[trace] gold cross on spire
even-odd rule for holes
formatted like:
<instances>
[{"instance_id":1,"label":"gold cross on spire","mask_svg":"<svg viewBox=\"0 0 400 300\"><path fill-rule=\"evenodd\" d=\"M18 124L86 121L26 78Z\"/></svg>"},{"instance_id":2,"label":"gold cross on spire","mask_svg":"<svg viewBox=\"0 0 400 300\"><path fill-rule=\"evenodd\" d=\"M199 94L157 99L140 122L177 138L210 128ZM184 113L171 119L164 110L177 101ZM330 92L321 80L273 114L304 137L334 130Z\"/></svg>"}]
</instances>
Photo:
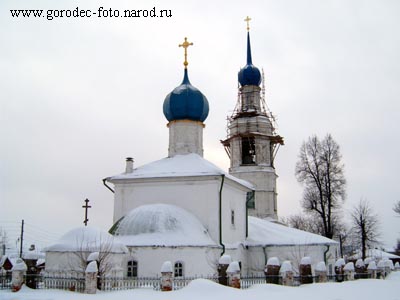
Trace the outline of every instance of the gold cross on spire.
<instances>
[{"instance_id":1,"label":"gold cross on spire","mask_svg":"<svg viewBox=\"0 0 400 300\"><path fill-rule=\"evenodd\" d=\"M251 20L251 19L248 15L244 20L246 23L247 21L247 31L249 31L250 30L249 23Z\"/></svg>"},{"instance_id":2,"label":"gold cross on spire","mask_svg":"<svg viewBox=\"0 0 400 300\"><path fill-rule=\"evenodd\" d=\"M179 47L183 47L184 49L184 56L185 60L183 64L184 64L186 70L187 68L188 63L187 58L187 48L192 45L194 44L192 43L187 41L187 37L185 37L184 40L185 41L181 44L179 44Z\"/></svg>"}]
</instances>

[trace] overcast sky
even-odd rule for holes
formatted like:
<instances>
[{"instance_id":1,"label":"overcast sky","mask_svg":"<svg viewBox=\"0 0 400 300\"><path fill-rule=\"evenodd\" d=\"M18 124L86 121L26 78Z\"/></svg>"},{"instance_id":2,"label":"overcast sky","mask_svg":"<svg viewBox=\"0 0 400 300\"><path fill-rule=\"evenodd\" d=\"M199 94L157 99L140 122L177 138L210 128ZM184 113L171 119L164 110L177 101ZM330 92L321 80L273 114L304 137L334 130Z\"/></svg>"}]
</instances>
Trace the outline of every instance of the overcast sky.
<instances>
[{"instance_id":1,"label":"overcast sky","mask_svg":"<svg viewBox=\"0 0 400 300\"><path fill-rule=\"evenodd\" d=\"M399 120L400 116L400 2L386 0L366 1L346 0L174 1L17 1L1 0L0 5L0 226L9 231L13 247L21 218L26 221L27 243L45 244L74 227L81 225L84 217L83 200L90 198L89 224L108 230L112 224L113 194L102 185L103 178L123 172L125 156L133 156L136 167L167 156L168 132L162 106L165 96L182 81L183 73L183 51L178 46L186 35L195 46L189 48L189 74L192 84L201 90L209 100L210 112L204 133L205 157L227 171L228 159L219 140L226 138L226 116L231 114L237 99L237 72L245 63L246 30L245 17L250 15L253 63L265 71L267 104L277 118L278 132L286 141L277 154L276 168L278 175L278 214L285 216L301 211L302 188L295 179L294 170L301 143L313 134L323 137L329 132L340 145L348 183L344 214L348 221L348 210L362 198L368 199L381 219L382 239L386 247L393 247L400 236L400 220L391 209L399 197L398 171L400 164ZM57 18L50 21L45 18L12 18L9 9L73 9L77 8L95 11L100 7L122 11L126 9L166 9L172 12L171 18Z\"/></svg>"}]
</instances>

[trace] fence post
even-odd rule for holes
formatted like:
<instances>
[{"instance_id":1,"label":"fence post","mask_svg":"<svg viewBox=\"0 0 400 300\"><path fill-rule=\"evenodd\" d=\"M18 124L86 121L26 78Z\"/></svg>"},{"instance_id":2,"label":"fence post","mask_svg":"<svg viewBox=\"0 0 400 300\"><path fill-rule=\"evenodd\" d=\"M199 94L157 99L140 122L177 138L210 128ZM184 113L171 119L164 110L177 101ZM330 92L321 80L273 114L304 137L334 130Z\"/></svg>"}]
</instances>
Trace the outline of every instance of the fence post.
<instances>
[{"instance_id":1,"label":"fence post","mask_svg":"<svg viewBox=\"0 0 400 300\"><path fill-rule=\"evenodd\" d=\"M315 268L315 273L317 282L318 282L322 283L327 282L327 269L324 261L322 261L318 263Z\"/></svg>"},{"instance_id":2,"label":"fence post","mask_svg":"<svg viewBox=\"0 0 400 300\"><path fill-rule=\"evenodd\" d=\"M24 274L25 276L27 270L27 266L24 261L20 258L19 257L16 261L15 265L11 268L12 274L12 291L14 292L18 292L21 288L24 282Z\"/></svg>"},{"instance_id":3,"label":"fence post","mask_svg":"<svg viewBox=\"0 0 400 300\"><path fill-rule=\"evenodd\" d=\"M368 273L370 277L370 278L375 279L377 278L377 267L375 261L370 261L367 268Z\"/></svg>"},{"instance_id":4,"label":"fence post","mask_svg":"<svg viewBox=\"0 0 400 300\"><path fill-rule=\"evenodd\" d=\"M234 261L230 263L226 271L229 281L229 286L231 287L240 289L241 285L240 278L240 267L238 262L236 261Z\"/></svg>"},{"instance_id":5,"label":"fence post","mask_svg":"<svg viewBox=\"0 0 400 300\"><path fill-rule=\"evenodd\" d=\"M279 284L279 272L280 266L279 259L276 257L272 257L268 259L267 264L264 271L266 278L266 282L269 283L275 284Z\"/></svg>"},{"instance_id":6,"label":"fence post","mask_svg":"<svg viewBox=\"0 0 400 300\"><path fill-rule=\"evenodd\" d=\"M169 261L165 261L167 262L164 262L161 268L161 291L171 291L173 287L173 280L172 276L173 272L172 263Z\"/></svg>"},{"instance_id":7,"label":"fence post","mask_svg":"<svg viewBox=\"0 0 400 300\"><path fill-rule=\"evenodd\" d=\"M309 257L303 257L301 260L299 267L300 279L300 284L306 284L313 283L312 271L311 266L311 258Z\"/></svg>"},{"instance_id":8,"label":"fence post","mask_svg":"<svg viewBox=\"0 0 400 300\"><path fill-rule=\"evenodd\" d=\"M294 274L292 266L290 261L284 261L281 266L280 269L280 274L282 277L282 284L285 286L293 286L294 280Z\"/></svg>"},{"instance_id":9,"label":"fence post","mask_svg":"<svg viewBox=\"0 0 400 300\"><path fill-rule=\"evenodd\" d=\"M367 269L363 260L358 258L355 264L355 279L367 278Z\"/></svg>"},{"instance_id":10,"label":"fence post","mask_svg":"<svg viewBox=\"0 0 400 300\"><path fill-rule=\"evenodd\" d=\"M354 270L355 272L354 263L352 262L350 262L346 264L343 269L347 280L351 281L354 280Z\"/></svg>"},{"instance_id":11,"label":"fence post","mask_svg":"<svg viewBox=\"0 0 400 300\"><path fill-rule=\"evenodd\" d=\"M343 269L345 265L345 262L343 258L339 258L336 262L335 264L335 268L336 280L338 282L342 282L344 279L344 273Z\"/></svg>"},{"instance_id":12,"label":"fence post","mask_svg":"<svg viewBox=\"0 0 400 300\"><path fill-rule=\"evenodd\" d=\"M97 277L98 271L97 262L95 261L93 261L89 263L85 271L85 293L90 294L96 294L97 286Z\"/></svg>"},{"instance_id":13,"label":"fence post","mask_svg":"<svg viewBox=\"0 0 400 300\"><path fill-rule=\"evenodd\" d=\"M228 281L227 272L226 272L228 267L232 261L231 256L226 254L224 255L223 255L219 258L218 271L218 278L219 284L227 286L228 285Z\"/></svg>"}]
</instances>

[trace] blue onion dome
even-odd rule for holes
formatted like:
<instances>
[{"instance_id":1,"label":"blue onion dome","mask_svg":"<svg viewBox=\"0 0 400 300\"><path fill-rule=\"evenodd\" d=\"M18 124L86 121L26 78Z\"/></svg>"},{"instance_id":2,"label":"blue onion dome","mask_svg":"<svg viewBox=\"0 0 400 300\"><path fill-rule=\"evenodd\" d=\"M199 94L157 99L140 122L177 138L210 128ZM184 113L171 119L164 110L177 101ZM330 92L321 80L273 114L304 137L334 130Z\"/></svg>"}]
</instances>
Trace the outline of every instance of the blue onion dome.
<instances>
[{"instance_id":1,"label":"blue onion dome","mask_svg":"<svg viewBox=\"0 0 400 300\"><path fill-rule=\"evenodd\" d=\"M252 85L254 85L259 86L261 82L261 74L258 68L252 64L251 50L250 41L250 36L248 31L247 38L247 61L246 65L242 68L241 69L238 74L238 80L241 86Z\"/></svg>"},{"instance_id":2,"label":"blue onion dome","mask_svg":"<svg viewBox=\"0 0 400 300\"><path fill-rule=\"evenodd\" d=\"M177 87L169 94L165 98L163 106L163 111L165 116L168 121L181 120L185 120L199 121L204 122L208 115L209 111L209 106L207 98L196 88L193 86L191 84L188 77L188 72L185 67L184 73L184 77L182 83Z\"/></svg>"}]
</instances>

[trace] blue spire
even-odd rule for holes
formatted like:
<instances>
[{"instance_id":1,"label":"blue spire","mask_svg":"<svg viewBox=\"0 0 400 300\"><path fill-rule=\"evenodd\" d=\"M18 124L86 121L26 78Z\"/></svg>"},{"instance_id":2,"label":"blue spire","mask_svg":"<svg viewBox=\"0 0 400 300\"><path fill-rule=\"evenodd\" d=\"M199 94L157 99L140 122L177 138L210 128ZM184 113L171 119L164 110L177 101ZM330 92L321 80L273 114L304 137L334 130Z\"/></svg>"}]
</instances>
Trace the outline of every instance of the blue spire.
<instances>
[{"instance_id":1,"label":"blue spire","mask_svg":"<svg viewBox=\"0 0 400 300\"><path fill-rule=\"evenodd\" d=\"M182 82L181 85L185 84L189 84L189 85L191 84L188 77L188 71L186 67L184 70L184 77Z\"/></svg>"},{"instance_id":2,"label":"blue spire","mask_svg":"<svg viewBox=\"0 0 400 300\"><path fill-rule=\"evenodd\" d=\"M248 31L247 33L247 65L252 65L251 46L250 43L250 35Z\"/></svg>"},{"instance_id":3,"label":"blue spire","mask_svg":"<svg viewBox=\"0 0 400 300\"><path fill-rule=\"evenodd\" d=\"M241 86L252 85L259 86L261 82L261 74L258 68L252 64L250 36L249 32L247 32L247 62L245 66L239 71L238 76L238 80Z\"/></svg>"}]
</instances>

